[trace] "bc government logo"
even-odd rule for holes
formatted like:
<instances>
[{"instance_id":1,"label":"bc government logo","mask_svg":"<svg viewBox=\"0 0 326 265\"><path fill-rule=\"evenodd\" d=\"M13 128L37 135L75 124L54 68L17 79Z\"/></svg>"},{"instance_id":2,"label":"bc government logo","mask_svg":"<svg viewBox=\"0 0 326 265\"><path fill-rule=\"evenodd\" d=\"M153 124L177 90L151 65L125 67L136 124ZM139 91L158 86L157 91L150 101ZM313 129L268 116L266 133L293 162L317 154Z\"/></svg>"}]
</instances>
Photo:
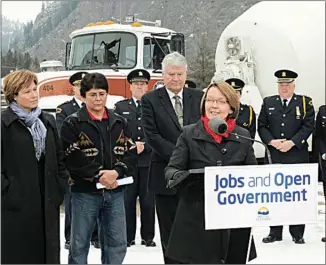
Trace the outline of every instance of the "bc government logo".
<instances>
[{"instance_id":1,"label":"bc government logo","mask_svg":"<svg viewBox=\"0 0 326 265\"><path fill-rule=\"evenodd\" d=\"M269 217L270 212L268 208L264 206L263 206L259 208L257 212L257 219L255 220L260 221L264 221L271 220L270 215Z\"/></svg>"}]
</instances>

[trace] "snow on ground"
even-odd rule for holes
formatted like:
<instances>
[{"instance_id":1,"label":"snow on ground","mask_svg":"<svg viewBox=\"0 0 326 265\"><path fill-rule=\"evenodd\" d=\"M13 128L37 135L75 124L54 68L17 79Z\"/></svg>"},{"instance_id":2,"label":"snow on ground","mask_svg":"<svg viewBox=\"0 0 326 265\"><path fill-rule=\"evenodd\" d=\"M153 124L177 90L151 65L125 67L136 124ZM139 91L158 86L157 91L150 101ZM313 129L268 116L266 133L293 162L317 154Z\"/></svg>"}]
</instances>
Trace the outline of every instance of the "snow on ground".
<instances>
[{"instance_id":1,"label":"snow on ground","mask_svg":"<svg viewBox=\"0 0 326 265\"><path fill-rule=\"evenodd\" d=\"M266 244L262 243L262 238L268 235L269 229L268 227L253 228L253 233L258 256L255 260L251 261L250 264L325 264L325 243L321 242L321 238L325 236L325 203L324 198L322 195L322 186L320 183L319 188L319 204L318 208L319 212L318 217L318 222L315 224L306 225L305 235L304 236L306 243L302 245L294 244L288 231L288 226L285 226L283 230L283 241ZM136 245L128 248L127 254L124 261L124 264L164 264L160 243L159 230L156 217L156 235L154 239L157 244L157 247L149 248L140 245L140 240L139 229L137 230L136 241ZM68 251L64 247L65 240L63 231L64 227L64 214L61 214L61 264L67 264L68 256ZM90 264L100 264L100 250L91 246L89 251L88 262ZM138 225L140 220L138 219Z\"/></svg>"}]
</instances>

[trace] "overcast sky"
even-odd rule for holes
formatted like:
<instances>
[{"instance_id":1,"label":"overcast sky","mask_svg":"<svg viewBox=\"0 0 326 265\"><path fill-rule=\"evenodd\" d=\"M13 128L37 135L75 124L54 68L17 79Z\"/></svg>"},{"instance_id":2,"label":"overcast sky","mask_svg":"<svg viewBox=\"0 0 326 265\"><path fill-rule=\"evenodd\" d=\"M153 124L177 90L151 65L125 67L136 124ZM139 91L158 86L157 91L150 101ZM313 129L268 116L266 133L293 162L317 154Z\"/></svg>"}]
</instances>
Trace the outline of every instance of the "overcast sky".
<instances>
[{"instance_id":1,"label":"overcast sky","mask_svg":"<svg viewBox=\"0 0 326 265\"><path fill-rule=\"evenodd\" d=\"M2 7L1 11L2 15L12 20L19 20L20 22L24 22L24 23L30 20L34 21L39 12L41 11L42 1L4 1L2 0L1 3Z\"/></svg>"}]
</instances>

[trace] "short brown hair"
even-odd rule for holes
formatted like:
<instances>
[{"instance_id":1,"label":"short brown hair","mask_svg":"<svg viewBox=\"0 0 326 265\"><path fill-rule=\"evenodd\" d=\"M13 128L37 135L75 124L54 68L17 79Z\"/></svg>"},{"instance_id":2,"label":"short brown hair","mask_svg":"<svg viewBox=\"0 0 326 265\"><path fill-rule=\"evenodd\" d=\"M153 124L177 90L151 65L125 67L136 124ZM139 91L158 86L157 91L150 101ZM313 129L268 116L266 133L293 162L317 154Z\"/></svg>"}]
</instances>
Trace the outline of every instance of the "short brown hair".
<instances>
[{"instance_id":1,"label":"short brown hair","mask_svg":"<svg viewBox=\"0 0 326 265\"><path fill-rule=\"evenodd\" d=\"M205 106L206 102L207 94L210 89L210 88L214 87L218 88L221 93L226 97L227 101L233 113L229 114L228 118L236 119L238 116L240 107L240 103L237 96L235 91L232 86L231 86L227 83L223 81L220 82L214 82L212 83L207 87L205 92L202 98L200 108L200 112L201 116L205 116Z\"/></svg>"},{"instance_id":2,"label":"short brown hair","mask_svg":"<svg viewBox=\"0 0 326 265\"><path fill-rule=\"evenodd\" d=\"M36 86L38 84L38 80L36 74L31 71L23 69L22 70L18 70L10 73L4 78L3 86L3 90L5 95L5 99L8 104L12 103L14 100L15 95L17 95L21 89L28 87L33 81Z\"/></svg>"}]
</instances>

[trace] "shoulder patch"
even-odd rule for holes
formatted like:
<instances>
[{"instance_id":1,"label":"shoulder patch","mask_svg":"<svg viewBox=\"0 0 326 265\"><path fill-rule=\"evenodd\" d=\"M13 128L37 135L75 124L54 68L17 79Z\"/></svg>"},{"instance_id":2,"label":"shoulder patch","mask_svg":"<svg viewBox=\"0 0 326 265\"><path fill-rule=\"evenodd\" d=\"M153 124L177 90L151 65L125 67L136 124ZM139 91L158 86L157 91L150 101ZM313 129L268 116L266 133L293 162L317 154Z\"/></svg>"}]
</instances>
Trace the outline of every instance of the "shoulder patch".
<instances>
[{"instance_id":1,"label":"shoulder patch","mask_svg":"<svg viewBox=\"0 0 326 265\"><path fill-rule=\"evenodd\" d=\"M60 107L56 108L56 113L61 113L62 112L62 108L58 108Z\"/></svg>"}]
</instances>

